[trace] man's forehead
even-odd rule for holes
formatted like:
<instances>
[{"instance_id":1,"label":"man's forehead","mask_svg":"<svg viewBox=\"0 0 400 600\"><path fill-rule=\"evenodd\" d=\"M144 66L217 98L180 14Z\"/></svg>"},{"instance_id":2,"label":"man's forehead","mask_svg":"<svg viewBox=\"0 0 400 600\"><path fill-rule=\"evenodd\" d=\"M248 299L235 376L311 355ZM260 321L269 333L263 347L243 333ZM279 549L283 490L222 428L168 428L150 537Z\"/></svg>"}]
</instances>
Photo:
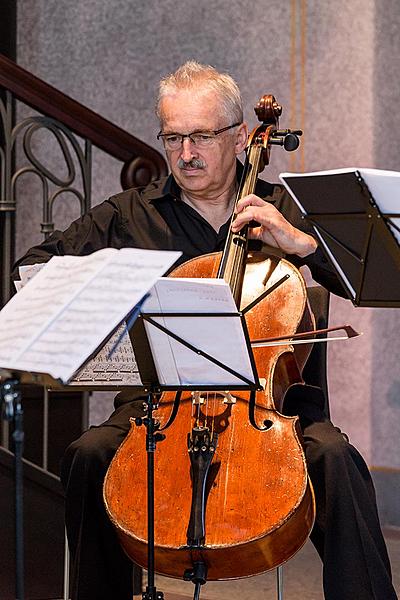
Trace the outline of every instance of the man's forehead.
<instances>
[{"instance_id":1,"label":"man's forehead","mask_svg":"<svg viewBox=\"0 0 400 600\"><path fill-rule=\"evenodd\" d=\"M167 95L161 100L160 107L160 113L163 129L167 128L172 131L181 131L200 129L214 129L219 127L222 119L223 111L221 99L218 93L212 90L206 90L201 89L183 89Z\"/></svg>"}]
</instances>

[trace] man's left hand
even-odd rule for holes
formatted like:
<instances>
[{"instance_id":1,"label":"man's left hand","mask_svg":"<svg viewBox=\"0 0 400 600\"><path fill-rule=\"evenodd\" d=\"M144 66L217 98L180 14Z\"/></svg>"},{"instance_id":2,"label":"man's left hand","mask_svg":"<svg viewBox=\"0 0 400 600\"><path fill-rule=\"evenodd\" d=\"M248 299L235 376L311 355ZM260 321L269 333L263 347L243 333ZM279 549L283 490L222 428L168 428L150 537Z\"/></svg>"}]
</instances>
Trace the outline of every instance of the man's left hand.
<instances>
[{"instance_id":1,"label":"man's left hand","mask_svg":"<svg viewBox=\"0 0 400 600\"><path fill-rule=\"evenodd\" d=\"M251 194L241 199L238 203L236 210L237 215L232 225L232 231L236 233L246 224L255 221L260 224L258 227L249 227L249 238L258 239L273 247L279 248L284 252L288 254L293 254L304 257L316 251L317 245L316 240L311 236L292 226L274 206L255 195Z\"/></svg>"}]
</instances>

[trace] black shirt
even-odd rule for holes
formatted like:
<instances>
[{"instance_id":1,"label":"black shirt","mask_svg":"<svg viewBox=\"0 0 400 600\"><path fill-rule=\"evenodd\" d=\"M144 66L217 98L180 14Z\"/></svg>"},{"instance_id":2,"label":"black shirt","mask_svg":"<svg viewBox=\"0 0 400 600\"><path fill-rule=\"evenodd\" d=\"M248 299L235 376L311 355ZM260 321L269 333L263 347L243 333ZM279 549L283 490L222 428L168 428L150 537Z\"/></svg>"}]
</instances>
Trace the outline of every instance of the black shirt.
<instances>
[{"instance_id":1,"label":"black shirt","mask_svg":"<svg viewBox=\"0 0 400 600\"><path fill-rule=\"evenodd\" d=\"M30 249L15 265L14 276L18 278L17 268L21 265L45 262L55 255L86 255L106 247L120 248L133 247L147 249L178 250L183 253L177 264L200 255L222 250L228 232L230 219L217 231L193 208L180 199L180 189L171 175L143 188L130 189L113 196L95 207L86 214L72 223L64 232L56 231L43 243ZM298 209L281 187L259 180L254 193L270 202L296 227L304 231L307 230ZM309 266L314 279L333 293L344 295L343 289L320 249L305 258L294 256L286 257L298 267L304 265Z\"/></svg>"}]
</instances>

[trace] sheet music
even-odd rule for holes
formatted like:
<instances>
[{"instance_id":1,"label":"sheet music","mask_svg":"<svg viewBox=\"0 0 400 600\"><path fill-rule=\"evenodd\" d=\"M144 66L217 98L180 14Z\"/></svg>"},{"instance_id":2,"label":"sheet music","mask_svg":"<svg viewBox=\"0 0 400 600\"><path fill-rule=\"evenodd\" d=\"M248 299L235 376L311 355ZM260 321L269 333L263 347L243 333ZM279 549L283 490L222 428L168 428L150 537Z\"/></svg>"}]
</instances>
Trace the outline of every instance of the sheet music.
<instances>
[{"instance_id":1,"label":"sheet music","mask_svg":"<svg viewBox=\"0 0 400 600\"><path fill-rule=\"evenodd\" d=\"M69 382L69 386L92 390L119 389L132 386L138 386L142 384L131 342L125 324L122 324L111 337L100 349L75 375ZM14 281L15 286L18 292L44 267L46 263L38 263L30 265L19 266L20 281Z\"/></svg>"},{"instance_id":2,"label":"sheet music","mask_svg":"<svg viewBox=\"0 0 400 600\"><path fill-rule=\"evenodd\" d=\"M225 317L194 317L158 317L154 319L178 336L207 353L253 382L254 378L242 326L239 318ZM198 355L147 322L145 325L160 381L164 385L228 385L244 384L242 380L228 373L205 358ZM165 278L158 280L142 309L143 313L150 312L187 312L238 313L228 284L223 279L191 279Z\"/></svg>"},{"instance_id":3,"label":"sheet music","mask_svg":"<svg viewBox=\"0 0 400 600\"><path fill-rule=\"evenodd\" d=\"M391 230L400 245L400 173L392 171L369 169L358 169L360 173L367 185L379 209L383 215L394 214L398 216L388 218L388 223Z\"/></svg>"},{"instance_id":4,"label":"sheet music","mask_svg":"<svg viewBox=\"0 0 400 600\"><path fill-rule=\"evenodd\" d=\"M14 281L15 286L18 292L44 267L46 263L36 263L31 265L26 265L20 266L18 270L20 277L20 281Z\"/></svg>"},{"instance_id":5,"label":"sheet music","mask_svg":"<svg viewBox=\"0 0 400 600\"><path fill-rule=\"evenodd\" d=\"M84 257L71 256L53 257L46 265L0 312L0 365L4 368L51 374L54 378L66 383L89 356L94 353L103 340L114 330L153 284L179 257L180 253L126 248L119 250L107 248Z\"/></svg>"},{"instance_id":6,"label":"sheet music","mask_svg":"<svg viewBox=\"0 0 400 600\"><path fill-rule=\"evenodd\" d=\"M74 386L85 387L91 389L117 389L130 386L139 386L142 384L131 342L125 324L118 328L114 334L104 345L94 357L87 362L83 368L78 371L69 383L70 386ZM120 341L116 348L115 345L120 338L122 333L125 334Z\"/></svg>"}]
</instances>

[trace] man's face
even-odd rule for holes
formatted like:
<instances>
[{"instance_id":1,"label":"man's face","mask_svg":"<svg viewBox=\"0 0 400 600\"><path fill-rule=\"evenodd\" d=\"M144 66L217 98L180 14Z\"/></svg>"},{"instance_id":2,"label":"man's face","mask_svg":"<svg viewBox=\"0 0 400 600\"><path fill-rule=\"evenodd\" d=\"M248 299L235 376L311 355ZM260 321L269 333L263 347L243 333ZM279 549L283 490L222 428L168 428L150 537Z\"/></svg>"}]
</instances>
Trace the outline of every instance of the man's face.
<instances>
[{"instance_id":1,"label":"man's face","mask_svg":"<svg viewBox=\"0 0 400 600\"><path fill-rule=\"evenodd\" d=\"M216 197L231 187L236 175L236 156L243 151L247 138L247 127L242 124L237 127L217 135L210 146L200 148L188 138L184 138L183 142L177 150L171 150L166 147L167 158L172 172L177 183L186 194L206 199ZM218 94L212 91L197 91L182 90L164 97L161 104L162 133L172 133L185 134L202 131L214 131L233 124L222 113L221 101Z\"/></svg>"}]
</instances>

